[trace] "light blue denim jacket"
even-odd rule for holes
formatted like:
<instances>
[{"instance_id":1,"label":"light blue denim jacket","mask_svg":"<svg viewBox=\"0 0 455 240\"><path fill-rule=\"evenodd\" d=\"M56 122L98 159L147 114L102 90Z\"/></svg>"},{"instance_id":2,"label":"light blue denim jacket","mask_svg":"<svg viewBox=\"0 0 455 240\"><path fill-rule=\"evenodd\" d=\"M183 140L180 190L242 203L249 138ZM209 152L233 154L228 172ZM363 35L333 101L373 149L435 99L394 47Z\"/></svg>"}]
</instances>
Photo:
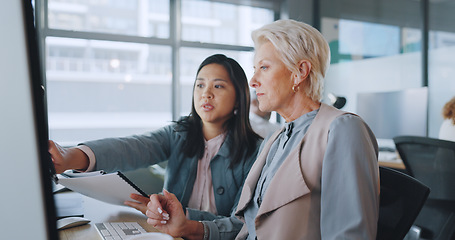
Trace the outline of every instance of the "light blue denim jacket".
<instances>
[{"instance_id":1,"label":"light blue denim jacket","mask_svg":"<svg viewBox=\"0 0 455 240\"><path fill-rule=\"evenodd\" d=\"M185 156L182 149L187 132L176 131L176 125L175 123L145 134L119 138L110 138L81 143L87 146L94 152L96 159L95 169L110 172L118 170L126 171L148 166L168 160L164 184L164 188L175 195L180 201L185 209L186 208L192 192L197 172L198 158L196 156L190 158ZM232 140L228 135L217 153L210 162L214 194L218 215L229 216L235 208L239 199L244 181L257 156L257 151L262 141L258 141L256 151L249 157L244 159L241 163L237 164L231 169L229 166L233 154L229 154L229 145ZM211 213L188 209L190 219L197 220L210 220L217 217Z\"/></svg>"}]
</instances>

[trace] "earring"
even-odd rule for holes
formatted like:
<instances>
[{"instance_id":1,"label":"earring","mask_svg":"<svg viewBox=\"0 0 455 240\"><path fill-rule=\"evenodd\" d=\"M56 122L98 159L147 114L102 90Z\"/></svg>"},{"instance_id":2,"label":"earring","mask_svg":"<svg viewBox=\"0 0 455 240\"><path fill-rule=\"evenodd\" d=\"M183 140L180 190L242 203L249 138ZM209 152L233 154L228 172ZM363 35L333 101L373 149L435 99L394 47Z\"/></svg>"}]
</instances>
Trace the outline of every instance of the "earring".
<instances>
[{"instance_id":1,"label":"earring","mask_svg":"<svg viewBox=\"0 0 455 240\"><path fill-rule=\"evenodd\" d=\"M237 115L238 111L238 109L234 109L233 114L236 115Z\"/></svg>"},{"instance_id":2,"label":"earring","mask_svg":"<svg viewBox=\"0 0 455 240\"><path fill-rule=\"evenodd\" d=\"M292 90L295 94L298 90L298 84L297 86L296 84L292 86ZM296 87L297 87L297 88L296 89Z\"/></svg>"}]
</instances>

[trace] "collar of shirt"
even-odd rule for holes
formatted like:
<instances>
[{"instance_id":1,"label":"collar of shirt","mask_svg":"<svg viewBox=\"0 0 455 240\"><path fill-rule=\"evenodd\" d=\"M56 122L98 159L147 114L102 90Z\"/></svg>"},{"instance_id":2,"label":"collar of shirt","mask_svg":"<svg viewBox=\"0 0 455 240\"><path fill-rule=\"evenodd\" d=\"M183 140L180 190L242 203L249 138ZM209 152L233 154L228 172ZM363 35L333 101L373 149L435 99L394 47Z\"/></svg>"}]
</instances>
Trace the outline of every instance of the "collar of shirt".
<instances>
[{"instance_id":1,"label":"collar of shirt","mask_svg":"<svg viewBox=\"0 0 455 240\"><path fill-rule=\"evenodd\" d=\"M273 144L272 144L260 177L259 182L263 182L257 186L261 186L258 193L265 194L265 190L276 172L286 158L293 149L298 146L298 145L314 119L318 111L318 109L309 113L305 114L297 119L289 123L285 123L285 127Z\"/></svg>"},{"instance_id":2,"label":"collar of shirt","mask_svg":"<svg viewBox=\"0 0 455 240\"><path fill-rule=\"evenodd\" d=\"M216 215L217 213L213 189L212 184L212 179L210 166L210 162L219 150L226 137L226 133L223 133L209 140L204 140L205 144L205 148L203 157L198 161L197 174L196 178L194 183L193 190L188 203L188 207L204 211L210 212Z\"/></svg>"},{"instance_id":3,"label":"collar of shirt","mask_svg":"<svg viewBox=\"0 0 455 240\"><path fill-rule=\"evenodd\" d=\"M209 160L210 159L214 157L213 156L217 153L225 139L226 135L226 133L224 132L213 138L209 140L204 140L206 150L205 151L205 155L210 156Z\"/></svg>"},{"instance_id":4,"label":"collar of shirt","mask_svg":"<svg viewBox=\"0 0 455 240\"><path fill-rule=\"evenodd\" d=\"M308 122L313 120L316 114L318 113L319 109L315 110L301 116L293 121L289 122L286 122L285 125L284 132L287 134L281 134L283 135L290 138L303 130L309 126Z\"/></svg>"}]
</instances>

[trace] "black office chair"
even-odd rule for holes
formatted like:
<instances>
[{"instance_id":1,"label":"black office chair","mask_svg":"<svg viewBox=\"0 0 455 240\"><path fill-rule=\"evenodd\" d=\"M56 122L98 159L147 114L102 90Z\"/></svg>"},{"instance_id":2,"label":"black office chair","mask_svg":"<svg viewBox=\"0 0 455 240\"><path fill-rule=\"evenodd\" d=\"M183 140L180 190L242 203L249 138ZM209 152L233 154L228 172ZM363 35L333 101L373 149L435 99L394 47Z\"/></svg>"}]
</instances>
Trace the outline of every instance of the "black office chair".
<instances>
[{"instance_id":1,"label":"black office chair","mask_svg":"<svg viewBox=\"0 0 455 240\"><path fill-rule=\"evenodd\" d=\"M401 172L385 167L380 167L380 201L377 240L402 240L409 231L414 221L418 215L429 194L430 190L428 187L412 177Z\"/></svg>"},{"instance_id":2,"label":"black office chair","mask_svg":"<svg viewBox=\"0 0 455 240\"><path fill-rule=\"evenodd\" d=\"M400 136L394 138L395 145L408 173L432 189L428 199L417 218L414 224L418 226L422 229L421 235L423 239L446 240L455 239L455 142L425 137L411 136Z\"/></svg>"}]
</instances>

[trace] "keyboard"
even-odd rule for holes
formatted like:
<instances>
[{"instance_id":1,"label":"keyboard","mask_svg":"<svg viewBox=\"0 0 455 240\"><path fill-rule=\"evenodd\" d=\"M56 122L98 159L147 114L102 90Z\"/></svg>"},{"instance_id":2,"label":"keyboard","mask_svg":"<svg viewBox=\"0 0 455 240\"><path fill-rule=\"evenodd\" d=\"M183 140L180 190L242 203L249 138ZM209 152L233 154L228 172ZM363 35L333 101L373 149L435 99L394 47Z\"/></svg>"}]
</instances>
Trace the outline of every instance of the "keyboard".
<instances>
[{"instance_id":1,"label":"keyboard","mask_svg":"<svg viewBox=\"0 0 455 240\"><path fill-rule=\"evenodd\" d=\"M141 234L147 232L136 222L105 222L103 223L97 223L96 222L95 227L100 236L105 240L121 240L126 239L131 236Z\"/></svg>"}]
</instances>

